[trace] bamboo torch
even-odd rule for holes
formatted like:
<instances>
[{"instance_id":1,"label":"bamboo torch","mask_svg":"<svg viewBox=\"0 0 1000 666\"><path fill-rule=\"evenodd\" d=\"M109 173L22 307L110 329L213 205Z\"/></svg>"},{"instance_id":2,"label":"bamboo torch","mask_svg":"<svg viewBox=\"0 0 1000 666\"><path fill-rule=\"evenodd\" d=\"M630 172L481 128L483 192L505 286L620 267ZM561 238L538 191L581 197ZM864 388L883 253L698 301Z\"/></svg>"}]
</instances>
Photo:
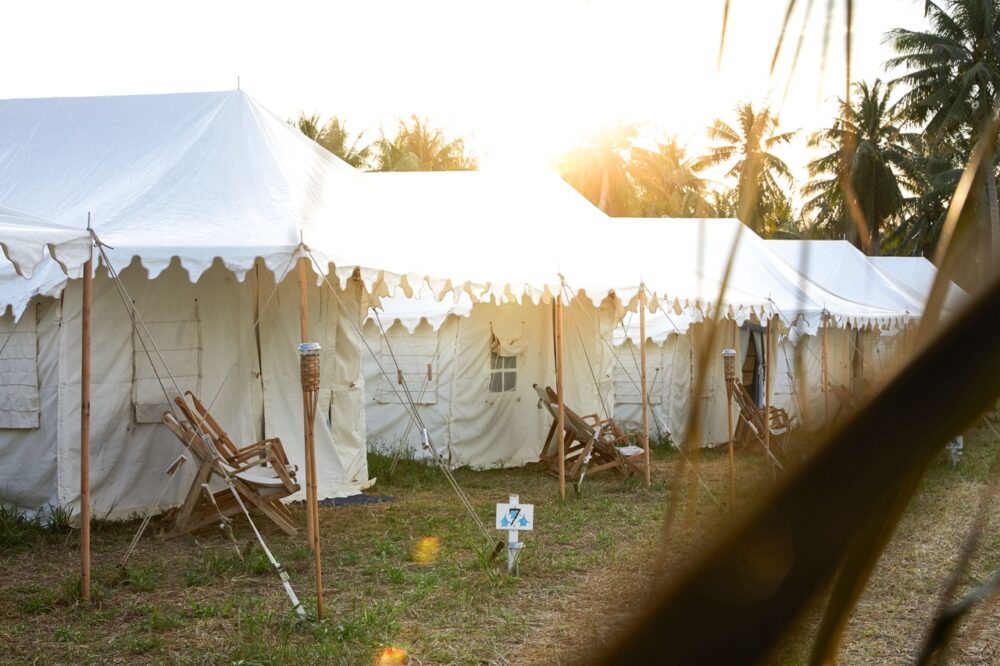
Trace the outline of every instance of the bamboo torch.
<instances>
[{"instance_id":1,"label":"bamboo torch","mask_svg":"<svg viewBox=\"0 0 1000 666\"><path fill-rule=\"evenodd\" d=\"M300 356L300 374L303 398L305 437L307 500L307 520L312 537L310 544L314 555L317 609L317 619L323 619L323 593L319 531L314 430L318 392L320 385L320 344L313 342L299 344L298 349Z\"/></svg>"}]
</instances>

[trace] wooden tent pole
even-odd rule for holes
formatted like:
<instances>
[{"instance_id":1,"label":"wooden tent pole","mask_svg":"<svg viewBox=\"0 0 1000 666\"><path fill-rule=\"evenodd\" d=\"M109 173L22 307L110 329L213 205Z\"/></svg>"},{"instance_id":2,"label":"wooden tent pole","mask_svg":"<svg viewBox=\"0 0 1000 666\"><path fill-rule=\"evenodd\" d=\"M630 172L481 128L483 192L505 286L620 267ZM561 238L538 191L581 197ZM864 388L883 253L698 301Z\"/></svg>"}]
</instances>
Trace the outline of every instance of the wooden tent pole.
<instances>
[{"instance_id":1,"label":"wooden tent pole","mask_svg":"<svg viewBox=\"0 0 1000 666\"><path fill-rule=\"evenodd\" d=\"M563 372L563 306L561 294L556 296L555 303L555 323L556 369L557 417L557 423L556 434L558 438L559 486L561 499L565 499L565 433L564 429L565 419Z\"/></svg>"},{"instance_id":2,"label":"wooden tent pole","mask_svg":"<svg viewBox=\"0 0 1000 666\"><path fill-rule=\"evenodd\" d=\"M772 328L774 325L774 316L768 322L765 334L764 368L765 376L764 431L764 438L765 448L770 452L770 423L771 391L772 387L771 382L772 342Z\"/></svg>"},{"instance_id":3,"label":"wooden tent pole","mask_svg":"<svg viewBox=\"0 0 1000 666\"><path fill-rule=\"evenodd\" d=\"M730 501L729 508L731 512L735 510L735 465L734 442L733 413L733 394L736 380L735 366L738 353L735 348L723 350L725 383L727 399L727 432L728 454L729 491Z\"/></svg>"},{"instance_id":4,"label":"wooden tent pole","mask_svg":"<svg viewBox=\"0 0 1000 666\"><path fill-rule=\"evenodd\" d=\"M647 487L651 484L649 429L647 374L646 329L645 325L646 297L644 284L640 284L639 303L640 347L641 382L642 406L642 439L644 451L645 471L645 479Z\"/></svg>"},{"instance_id":5,"label":"wooden tent pole","mask_svg":"<svg viewBox=\"0 0 1000 666\"><path fill-rule=\"evenodd\" d=\"M318 536L316 532L316 518L314 511L316 500L312 474L315 464L313 458L314 451L309 440L310 423L311 400L307 391L303 389L304 447L306 474L307 541L314 554L317 550ZM307 257L300 257L297 268L298 272L300 316L300 342L304 343L309 341Z\"/></svg>"},{"instance_id":6,"label":"wooden tent pole","mask_svg":"<svg viewBox=\"0 0 1000 666\"><path fill-rule=\"evenodd\" d=\"M824 311L822 315L822 355L821 359L822 363L821 375L824 400L824 426L828 426L830 417L828 363L828 342L829 314Z\"/></svg>"},{"instance_id":7,"label":"wooden tent pole","mask_svg":"<svg viewBox=\"0 0 1000 666\"><path fill-rule=\"evenodd\" d=\"M91 366L91 333L93 261L91 257L84 265L82 290L81 349L81 398L80 463L81 503L80 509L81 539L81 599L88 603L91 599L90 542L90 420L91 413L90 396Z\"/></svg>"}]
</instances>

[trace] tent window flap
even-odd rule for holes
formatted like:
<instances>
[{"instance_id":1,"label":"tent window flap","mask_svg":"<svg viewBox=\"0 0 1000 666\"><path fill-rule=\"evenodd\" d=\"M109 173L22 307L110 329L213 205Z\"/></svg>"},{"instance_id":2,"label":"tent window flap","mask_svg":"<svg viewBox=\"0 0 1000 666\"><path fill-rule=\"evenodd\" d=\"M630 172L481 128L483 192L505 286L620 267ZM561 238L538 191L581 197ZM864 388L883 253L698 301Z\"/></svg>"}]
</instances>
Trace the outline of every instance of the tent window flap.
<instances>
[{"instance_id":1,"label":"tent window flap","mask_svg":"<svg viewBox=\"0 0 1000 666\"><path fill-rule=\"evenodd\" d=\"M620 362L615 362L614 375L615 401L621 404L642 405L641 382L641 371L639 365L639 351L628 345L615 352ZM649 404L660 404L662 397L660 387L662 383L661 372L659 367L650 364L647 368L647 396Z\"/></svg>"},{"instance_id":2,"label":"tent window flap","mask_svg":"<svg viewBox=\"0 0 1000 666\"><path fill-rule=\"evenodd\" d=\"M0 346L4 347L0 354L0 429L37 429L40 423L40 409L37 361L36 312L34 308L29 307L16 325L12 317L0 318Z\"/></svg>"},{"instance_id":3,"label":"tent window flap","mask_svg":"<svg viewBox=\"0 0 1000 666\"><path fill-rule=\"evenodd\" d=\"M164 412L170 409L164 388L171 399L177 394L174 382L182 392L190 390L200 395L200 385L202 358L201 329L197 301L190 303L144 307L142 313L150 337L133 330L133 399L136 423L159 423Z\"/></svg>"},{"instance_id":4,"label":"tent window flap","mask_svg":"<svg viewBox=\"0 0 1000 666\"><path fill-rule=\"evenodd\" d=\"M399 404L401 399L406 400L406 390L415 404L437 404L437 336L414 334L393 330L387 332L383 341L380 361L388 376L380 377L375 397L376 402L383 404Z\"/></svg>"}]
</instances>

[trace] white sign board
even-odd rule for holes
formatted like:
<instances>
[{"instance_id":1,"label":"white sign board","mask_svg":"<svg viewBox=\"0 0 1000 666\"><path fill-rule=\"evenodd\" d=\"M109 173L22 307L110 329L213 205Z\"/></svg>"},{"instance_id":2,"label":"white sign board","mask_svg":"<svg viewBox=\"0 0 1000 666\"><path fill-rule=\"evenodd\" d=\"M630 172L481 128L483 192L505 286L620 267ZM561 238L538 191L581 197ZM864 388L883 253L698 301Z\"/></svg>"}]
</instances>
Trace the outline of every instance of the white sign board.
<instances>
[{"instance_id":1,"label":"white sign board","mask_svg":"<svg viewBox=\"0 0 1000 666\"><path fill-rule=\"evenodd\" d=\"M534 506L531 504L509 503L498 503L496 509L496 529L501 530L533 530L534 521L533 516Z\"/></svg>"}]
</instances>

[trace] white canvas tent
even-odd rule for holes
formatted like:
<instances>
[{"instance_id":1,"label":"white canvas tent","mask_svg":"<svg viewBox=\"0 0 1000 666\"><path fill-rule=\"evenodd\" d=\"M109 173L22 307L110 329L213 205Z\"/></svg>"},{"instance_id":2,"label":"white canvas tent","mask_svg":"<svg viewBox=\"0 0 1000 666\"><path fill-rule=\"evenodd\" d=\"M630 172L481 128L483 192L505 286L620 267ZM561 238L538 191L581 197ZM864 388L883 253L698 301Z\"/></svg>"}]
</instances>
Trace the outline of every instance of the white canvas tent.
<instances>
[{"instance_id":1,"label":"white canvas tent","mask_svg":"<svg viewBox=\"0 0 1000 666\"><path fill-rule=\"evenodd\" d=\"M864 254L849 242L841 240L771 240L766 242L776 253L803 275L847 300L893 313L893 325L874 325L857 322L850 326L832 324L826 332L828 384L854 391L860 390L860 383L879 383L899 361L895 357L903 351L895 338L905 322L917 319L923 313L923 302L900 288L872 264ZM799 341L794 337L782 339L775 369L775 392L781 400L798 390L798 408L806 412L803 418L819 425L835 416L842 406L831 388L824 394L822 383L822 360L823 334ZM796 372L795 364L800 362L801 368Z\"/></svg>"},{"instance_id":2,"label":"white canvas tent","mask_svg":"<svg viewBox=\"0 0 1000 666\"><path fill-rule=\"evenodd\" d=\"M401 443L413 454L422 455L419 431L410 422L397 392L402 392L390 349L394 351L417 407L438 449L448 454L451 464L481 467L522 464L537 460L552 418L540 407L532 384L554 385L553 296L562 293L565 306L564 380L566 404L581 413L610 413L610 404L602 405L602 396L610 396L611 352L607 344L620 304L608 293L619 284L613 276L629 272L617 263L609 264L599 245L609 232L607 218L554 174L518 174L484 171L366 174L363 178L374 201L385 203L375 211L374 237L389 238L380 228L402 229L389 245L401 272L419 276L437 268L444 275L477 276L477 280L460 283L436 282L408 297L386 285L378 313L387 336L384 341L373 315L366 326L367 339L382 363L366 358L367 418L370 443L393 450ZM639 283L638 272L617 296L635 296ZM560 282L561 271L589 278L577 284L567 275L572 291ZM448 239L461 239L459 248Z\"/></svg>"},{"instance_id":3,"label":"white canvas tent","mask_svg":"<svg viewBox=\"0 0 1000 666\"><path fill-rule=\"evenodd\" d=\"M350 191L357 173L239 92L95 98L0 101L0 202L83 232L88 214L134 304L167 363L151 362L104 267L94 282L92 485L96 514L126 515L151 505L165 468L180 451L178 443L157 422L167 403L158 383L170 373L180 388L198 391L237 440L280 435L294 461L302 465L302 421L296 347L299 341L297 285L283 279L317 228L338 226L336 192ZM0 467L0 497L29 510L78 502L80 285L43 260L28 280L0 271L0 309L8 309L0 327L32 333L35 339L40 401L35 428L0 428L0 445L6 464ZM350 321L361 324L363 284L348 279L353 269L346 266L347 245L327 246L315 243L328 259L344 263L337 294L326 288L310 288L311 333L324 347L324 373L317 430L320 497L355 492L367 482L360 339ZM163 503L174 503L181 485ZM259 336L252 328L260 315Z\"/></svg>"},{"instance_id":4,"label":"white canvas tent","mask_svg":"<svg viewBox=\"0 0 1000 666\"><path fill-rule=\"evenodd\" d=\"M883 288L893 293L893 299L859 299L855 291L800 270L786 261L771 245L735 220L627 220L634 234L642 230L643 245L649 266L659 247L662 266L642 267L647 284L676 283L674 294L692 292L699 298L671 298L666 305L647 316L648 387L654 424L677 441L694 405L704 409L702 444L719 444L727 440L726 398L721 359L722 348L737 348L739 368L751 351L763 363L764 337L761 327L776 316L781 334L805 341L807 370L820 367L818 344L823 312L829 312L836 329L902 326L912 314L913 303L883 279ZM636 422L640 413L638 372L639 336L637 317L632 315L614 335L619 352L615 370L615 413L620 420ZM709 355L708 379L701 396L691 396L694 362L700 346L709 342L701 319L711 312L711 301L717 298L729 251L736 247L725 297L727 318ZM773 343L774 358L769 361L776 380L772 389L772 403L802 420L804 411L809 415L817 400L815 391L803 397L789 375L795 357L776 337ZM829 358L829 367L851 367L847 344L839 344ZM760 368L756 374L758 379L764 375Z\"/></svg>"}]
</instances>

